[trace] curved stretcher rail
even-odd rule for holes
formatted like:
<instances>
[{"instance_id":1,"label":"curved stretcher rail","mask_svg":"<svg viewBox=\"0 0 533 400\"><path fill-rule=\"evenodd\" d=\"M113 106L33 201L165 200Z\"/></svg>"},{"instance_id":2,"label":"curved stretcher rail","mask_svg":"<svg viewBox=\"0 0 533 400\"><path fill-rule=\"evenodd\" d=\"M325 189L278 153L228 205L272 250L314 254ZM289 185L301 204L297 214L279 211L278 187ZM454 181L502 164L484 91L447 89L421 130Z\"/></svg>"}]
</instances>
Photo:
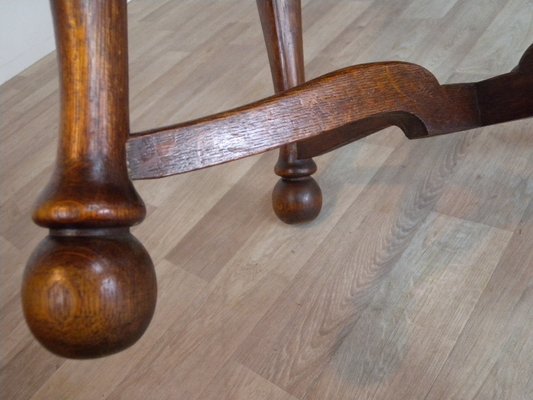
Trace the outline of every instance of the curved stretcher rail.
<instances>
[{"instance_id":1,"label":"curved stretcher rail","mask_svg":"<svg viewBox=\"0 0 533 400\"><path fill-rule=\"evenodd\" d=\"M275 96L232 110L197 120L131 135L127 143L127 154L129 173L132 179L157 178L203 168L242 158L298 141L300 159L322 154L391 125L399 126L410 139L455 132L533 115L533 78L530 48L514 71L479 83L441 85L431 73L417 65L400 62L388 62L358 65L330 73Z\"/></svg>"}]
</instances>

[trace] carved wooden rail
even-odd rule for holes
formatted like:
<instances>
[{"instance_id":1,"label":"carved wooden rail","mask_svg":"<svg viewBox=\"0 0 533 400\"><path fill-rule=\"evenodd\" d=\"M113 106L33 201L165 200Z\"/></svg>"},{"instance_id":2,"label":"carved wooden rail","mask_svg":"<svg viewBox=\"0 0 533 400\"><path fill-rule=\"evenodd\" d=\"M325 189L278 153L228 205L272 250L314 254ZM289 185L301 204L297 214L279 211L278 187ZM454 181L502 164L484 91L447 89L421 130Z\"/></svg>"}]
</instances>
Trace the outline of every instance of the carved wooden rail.
<instances>
[{"instance_id":1,"label":"carved wooden rail","mask_svg":"<svg viewBox=\"0 0 533 400\"><path fill-rule=\"evenodd\" d=\"M22 285L23 310L31 331L46 348L63 356L81 358L95 357L116 352L134 343L146 329L154 312L157 288L153 264L147 252L129 231L129 227L144 220L145 207L129 179L157 178L215 165L281 147L280 156L275 172L281 177L273 192L274 209L280 218L288 223L308 221L317 216L321 206L321 190L311 176L317 170L312 158L392 125L398 125L410 139L421 138L533 116L533 47L529 48L517 67L510 73L477 83L442 85L424 68L408 63L390 62L359 65L334 72L304 84L300 0L257 0L277 95L240 108L190 122L129 135L127 33L126 0L51 0L61 76L61 107L60 142L56 167L51 180L39 198L33 217L36 223L50 229L50 234L41 242L28 261Z\"/></svg>"},{"instance_id":2,"label":"carved wooden rail","mask_svg":"<svg viewBox=\"0 0 533 400\"><path fill-rule=\"evenodd\" d=\"M403 127L410 138L418 137L467 129L477 125L478 120L474 87L469 85L448 87L440 85L432 75L421 67L405 63L379 63L356 66L329 74L281 94L250 105L193 122L172 126L133 136L127 142L127 153L130 175L133 179L154 178L199 169L263 152L289 143L322 135L360 120L379 116Z\"/></svg>"},{"instance_id":3,"label":"carved wooden rail","mask_svg":"<svg viewBox=\"0 0 533 400\"><path fill-rule=\"evenodd\" d=\"M388 62L355 66L331 73L280 94L246 106L190 122L135 134L127 142L128 167L131 179L156 178L196 170L260 153L290 143L303 140L299 152L300 158L309 158L329 151L391 125L398 125L410 139L455 132L533 115L533 98L527 94L533 92L533 74L524 72L525 68L491 79L477 83L440 85L434 76L422 67L413 64L397 62ZM516 107L509 107L516 95L523 97Z\"/></svg>"}]
</instances>

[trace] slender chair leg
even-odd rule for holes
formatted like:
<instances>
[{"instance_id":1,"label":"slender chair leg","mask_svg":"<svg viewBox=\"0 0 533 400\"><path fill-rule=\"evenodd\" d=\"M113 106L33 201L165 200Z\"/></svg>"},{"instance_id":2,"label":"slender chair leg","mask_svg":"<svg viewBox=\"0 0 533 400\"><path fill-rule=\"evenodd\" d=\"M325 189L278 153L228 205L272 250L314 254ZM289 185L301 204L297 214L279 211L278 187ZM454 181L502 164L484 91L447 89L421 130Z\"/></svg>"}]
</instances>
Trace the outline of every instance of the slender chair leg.
<instances>
[{"instance_id":1,"label":"slender chair leg","mask_svg":"<svg viewBox=\"0 0 533 400\"><path fill-rule=\"evenodd\" d=\"M134 343L146 329L154 312L157 291L154 267L146 249L129 233L129 226L141 222L145 215L145 206L128 178L125 150L125 143L129 134L127 33L127 17L126 0L51 0L60 70L61 108L60 139L55 171L49 184L39 198L33 217L37 224L50 228L50 234L41 242L28 261L23 279L22 296L24 314L32 332L43 345L56 354L74 358L96 357L116 352Z\"/></svg>"},{"instance_id":2,"label":"slender chair leg","mask_svg":"<svg viewBox=\"0 0 533 400\"><path fill-rule=\"evenodd\" d=\"M257 4L270 63L275 92L278 93L305 82L302 34L301 9L300 0L257 0ZM322 204L322 194L319 186L311 176L318 169L313 159L297 159L297 143L281 146L278 161L275 167L275 173L282 178L277 183L272 193L273 208L277 216L283 221L290 224L310 221L316 218L320 212Z\"/></svg>"}]
</instances>

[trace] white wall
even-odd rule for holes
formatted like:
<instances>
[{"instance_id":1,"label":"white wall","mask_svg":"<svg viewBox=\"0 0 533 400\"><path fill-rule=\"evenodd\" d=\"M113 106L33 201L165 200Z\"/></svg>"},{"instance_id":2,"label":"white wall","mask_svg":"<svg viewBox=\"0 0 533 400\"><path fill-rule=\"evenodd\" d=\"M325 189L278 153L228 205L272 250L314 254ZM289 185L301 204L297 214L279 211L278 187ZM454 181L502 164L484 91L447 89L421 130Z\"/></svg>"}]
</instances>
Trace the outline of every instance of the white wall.
<instances>
[{"instance_id":1,"label":"white wall","mask_svg":"<svg viewBox=\"0 0 533 400\"><path fill-rule=\"evenodd\" d=\"M50 7L48 0L0 0L0 85L52 51L55 47Z\"/></svg>"},{"instance_id":2,"label":"white wall","mask_svg":"<svg viewBox=\"0 0 533 400\"><path fill-rule=\"evenodd\" d=\"M49 0L0 0L0 85L25 69L55 49L55 45Z\"/></svg>"}]
</instances>

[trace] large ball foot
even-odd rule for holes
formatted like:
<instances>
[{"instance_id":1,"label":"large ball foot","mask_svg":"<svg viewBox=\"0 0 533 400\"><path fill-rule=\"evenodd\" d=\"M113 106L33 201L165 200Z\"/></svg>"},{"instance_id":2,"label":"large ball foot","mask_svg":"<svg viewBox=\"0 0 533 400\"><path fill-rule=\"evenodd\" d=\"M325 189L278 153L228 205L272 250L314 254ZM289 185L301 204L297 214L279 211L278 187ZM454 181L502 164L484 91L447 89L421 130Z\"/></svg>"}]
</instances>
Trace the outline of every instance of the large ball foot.
<instances>
[{"instance_id":1,"label":"large ball foot","mask_svg":"<svg viewBox=\"0 0 533 400\"><path fill-rule=\"evenodd\" d=\"M51 352L68 358L93 358L117 352L131 345L139 339L149 324L155 309L157 290L155 272L151 259L141 243L131 235L127 229L97 231L59 232L44 239L32 255L26 267L22 288L22 299L25 318L33 334Z\"/></svg>"},{"instance_id":2,"label":"large ball foot","mask_svg":"<svg viewBox=\"0 0 533 400\"><path fill-rule=\"evenodd\" d=\"M312 177L304 177L295 179L280 179L275 186L272 195L272 202L274 211L280 220L288 224L293 224L307 222L314 220L319 214L322 206L322 193L320 187Z\"/></svg>"}]
</instances>

